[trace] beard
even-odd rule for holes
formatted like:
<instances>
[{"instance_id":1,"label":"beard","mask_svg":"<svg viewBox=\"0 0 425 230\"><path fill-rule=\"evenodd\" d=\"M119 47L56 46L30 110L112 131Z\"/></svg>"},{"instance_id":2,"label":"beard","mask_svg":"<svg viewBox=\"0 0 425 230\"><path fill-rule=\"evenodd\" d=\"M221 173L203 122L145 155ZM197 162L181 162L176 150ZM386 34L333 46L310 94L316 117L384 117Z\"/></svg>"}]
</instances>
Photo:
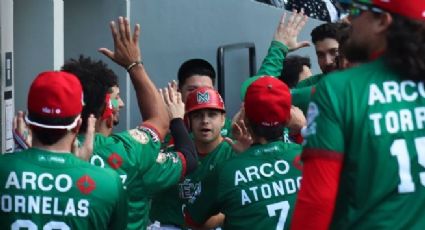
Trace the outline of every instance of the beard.
<instances>
[{"instance_id":1,"label":"beard","mask_svg":"<svg viewBox=\"0 0 425 230\"><path fill-rule=\"evenodd\" d=\"M352 39L348 39L342 46L342 52L345 56L348 61L352 63L364 62L368 61L369 57L369 53L367 44L363 44L353 41Z\"/></svg>"}]
</instances>

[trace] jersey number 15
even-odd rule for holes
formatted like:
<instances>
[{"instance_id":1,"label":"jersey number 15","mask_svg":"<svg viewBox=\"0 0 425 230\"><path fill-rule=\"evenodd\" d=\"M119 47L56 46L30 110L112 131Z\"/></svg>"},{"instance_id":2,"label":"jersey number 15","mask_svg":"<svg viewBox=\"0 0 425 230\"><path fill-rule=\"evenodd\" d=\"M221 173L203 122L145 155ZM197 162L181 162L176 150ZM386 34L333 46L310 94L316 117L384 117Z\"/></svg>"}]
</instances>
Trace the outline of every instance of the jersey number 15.
<instances>
[{"instance_id":1,"label":"jersey number 15","mask_svg":"<svg viewBox=\"0 0 425 230\"><path fill-rule=\"evenodd\" d=\"M398 186L398 193L407 193L415 191L415 185L412 178L411 169L410 159L407 144L405 139L398 139L393 142L390 148L391 155L396 156L399 167L399 171L400 183ZM417 154L418 163L425 168L425 137L420 137L414 139L415 146ZM420 181L423 186L425 186L425 172L421 172L419 175Z\"/></svg>"}]
</instances>

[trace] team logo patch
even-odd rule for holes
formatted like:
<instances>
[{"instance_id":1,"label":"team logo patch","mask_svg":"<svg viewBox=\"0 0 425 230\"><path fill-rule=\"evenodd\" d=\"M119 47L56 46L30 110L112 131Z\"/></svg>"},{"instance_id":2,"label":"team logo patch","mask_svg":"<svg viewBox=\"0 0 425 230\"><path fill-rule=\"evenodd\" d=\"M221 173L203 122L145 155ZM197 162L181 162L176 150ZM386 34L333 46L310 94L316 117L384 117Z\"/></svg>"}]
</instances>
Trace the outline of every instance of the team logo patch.
<instances>
[{"instance_id":1,"label":"team logo patch","mask_svg":"<svg viewBox=\"0 0 425 230\"><path fill-rule=\"evenodd\" d=\"M307 128L302 130L302 132L301 133L304 138L304 140L303 144L306 144L306 138L311 135L315 135L316 133L316 128L317 124L316 123L316 119L319 114L319 110L317 104L313 102L310 102L309 105L307 115Z\"/></svg>"},{"instance_id":2,"label":"team logo patch","mask_svg":"<svg viewBox=\"0 0 425 230\"><path fill-rule=\"evenodd\" d=\"M96 187L96 185L94 181L87 175L85 175L83 176L76 181L78 189L82 192L80 193L82 193L86 195L90 194Z\"/></svg>"},{"instance_id":3,"label":"team logo patch","mask_svg":"<svg viewBox=\"0 0 425 230\"><path fill-rule=\"evenodd\" d=\"M108 158L108 163L113 169L117 169L121 167L122 163L122 159L121 156L116 153L112 153Z\"/></svg>"},{"instance_id":4,"label":"team logo patch","mask_svg":"<svg viewBox=\"0 0 425 230\"><path fill-rule=\"evenodd\" d=\"M137 141L142 144L145 144L149 142L149 138L146 133L138 129L133 129L129 131L129 134Z\"/></svg>"},{"instance_id":5,"label":"team logo patch","mask_svg":"<svg viewBox=\"0 0 425 230\"><path fill-rule=\"evenodd\" d=\"M161 164L165 162L167 158L166 154L162 152L161 151L158 155L157 159L156 160L157 163Z\"/></svg>"},{"instance_id":6,"label":"team logo patch","mask_svg":"<svg viewBox=\"0 0 425 230\"><path fill-rule=\"evenodd\" d=\"M179 161L178 157L174 154L170 152L168 152L166 153L161 151L158 155L157 159L156 160L157 163L161 164L168 160L169 159L171 159L174 164L178 163Z\"/></svg>"},{"instance_id":7,"label":"team logo patch","mask_svg":"<svg viewBox=\"0 0 425 230\"><path fill-rule=\"evenodd\" d=\"M197 100L198 104L202 104L207 103L210 101L210 97L208 93L209 92L197 92Z\"/></svg>"}]
</instances>

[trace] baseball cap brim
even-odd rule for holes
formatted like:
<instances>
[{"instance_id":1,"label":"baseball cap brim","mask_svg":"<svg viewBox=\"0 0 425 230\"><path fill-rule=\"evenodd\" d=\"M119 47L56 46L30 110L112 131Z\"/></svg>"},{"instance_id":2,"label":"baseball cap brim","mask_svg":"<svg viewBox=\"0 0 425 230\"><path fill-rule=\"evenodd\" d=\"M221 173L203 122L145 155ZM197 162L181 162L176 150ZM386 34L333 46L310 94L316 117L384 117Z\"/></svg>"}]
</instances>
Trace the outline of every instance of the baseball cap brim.
<instances>
[{"instance_id":1,"label":"baseball cap brim","mask_svg":"<svg viewBox=\"0 0 425 230\"><path fill-rule=\"evenodd\" d=\"M71 124L67 125L48 125L44 124L34 121L30 120L28 116L28 111L27 114L25 116L25 120L27 124L28 124L42 128L49 129L65 129L70 130L76 127L81 116L82 115L79 115L75 118Z\"/></svg>"}]
</instances>

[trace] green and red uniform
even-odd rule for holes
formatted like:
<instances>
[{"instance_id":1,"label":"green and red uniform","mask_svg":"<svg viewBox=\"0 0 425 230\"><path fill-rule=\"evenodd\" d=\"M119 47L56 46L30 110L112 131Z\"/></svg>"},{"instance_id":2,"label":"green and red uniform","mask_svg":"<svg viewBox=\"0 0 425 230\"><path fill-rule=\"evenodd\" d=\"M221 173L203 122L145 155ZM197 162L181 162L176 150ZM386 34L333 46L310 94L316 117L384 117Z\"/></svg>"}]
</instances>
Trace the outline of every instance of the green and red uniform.
<instances>
[{"instance_id":1,"label":"green and red uniform","mask_svg":"<svg viewBox=\"0 0 425 230\"><path fill-rule=\"evenodd\" d=\"M95 167L86 162L79 159L71 153L57 153L34 148L17 153L0 155L0 218L3 229L63 229L125 229L127 222L127 200L119 176L112 170Z\"/></svg>"},{"instance_id":2,"label":"green and red uniform","mask_svg":"<svg viewBox=\"0 0 425 230\"><path fill-rule=\"evenodd\" d=\"M185 224L182 210L182 206L191 200L193 200L201 193L201 181L210 174L213 169L219 164L226 161L235 155L231 146L226 142L222 142L211 152L204 155L199 155L199 164L197 169L192 173L186 176L184 180L177 185L170 188L159 194L154 197L150 214L150 219L153 221L159 221L163 225L170 225L182 228L184 228Z\"/></svg>"},{"instance_id":3,"label":"green and red uniform","mask_svg":"<svg viewBox=\"0 0 425 230\"><path fill-rule=\"evenodd\" d=\"M425 229L425 221L423 214L425 199L425 184L423 178L425 151L425 91L424 82L414 82L406 79L392 71L385 64L383 58L342 72L332 73L318 83L313 99L309 106L308 116L307 143L302 156L304 164L303 182L293 221L294 229L324 228L339 229Z\"/></svg>"},{"instance_id":4,"label":"green and red uniform","mask_svg":"<svg viewBox=\"0 0 425 230\"><path fill-rule=\"evenodd\" d=\"M312 95L315 91L315 87L320 80L322 80L325 75L323 74L319 74L310 77L298 83L295 88L291 89L292 103L293 105L298 107L305 114L307 114L308 106L308 105L311 100Z\"/></svg>"},{"instance_id":5,"label":"green and red uniform","mask_svg":"<svg viewBox=\"0 0 425 230\"><path fill-rule=\"evenodd\" d=\"M175 184L180 180L185 173L186 162L184 156L178 152L160 152L160 141L157 134L153 129L142 126L138 128L114 134L107 137L96 133L93 156L89 160L91 164L102 167L111 168L115 170L120 176L129 199L128 224L127 229L145 229L148 224L149 212L151 199L154 194ZM79 137L81 142L83 137Z\"/></svg>"},{"instance_id":6,"label":"green and red uniform","mask_svg":"<svg viewBox=\"0 0 425 230\"><path fill-rule=\"evenodd\" d=\"M186 211L186 221L193 224L202 224L210 217L220 212L225 214L225 221L222 229L289 229L289 224L301 178L301 173L298 162L301 150L299 145L277 141L262 145L253 145L246 151L219 165L202 183L201 192L200 196L193 201L188 203Z\"/></svg>"}]
</instances>

